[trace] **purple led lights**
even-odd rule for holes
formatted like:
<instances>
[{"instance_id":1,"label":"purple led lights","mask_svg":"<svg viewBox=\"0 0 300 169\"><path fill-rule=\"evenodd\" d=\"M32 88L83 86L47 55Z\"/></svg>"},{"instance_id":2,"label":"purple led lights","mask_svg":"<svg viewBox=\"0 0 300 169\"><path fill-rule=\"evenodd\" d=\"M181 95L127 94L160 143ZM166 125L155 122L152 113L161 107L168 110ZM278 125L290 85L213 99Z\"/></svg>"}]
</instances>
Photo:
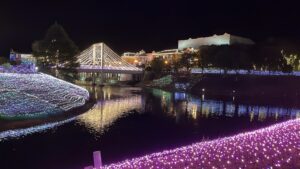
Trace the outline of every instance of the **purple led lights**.
<instances>
[{"instance_id":1,"label":"purple led lights","mask_svg":"<svg viewBox=\"0 0 300 169\"><path fill-rule=\"evenodd\" d=\"M132 159L117 163L112 164L102 167L106 169L117 168L133 169L150 168L177 168L175 169L194 168L200 169L202 168L221 169L270 168L300 168L300 119L296 119L274 125L251 132L243 133L234 136L203 142L201 142L171 150L156 153L137 158Z\"/></svg>"}]
</instances>

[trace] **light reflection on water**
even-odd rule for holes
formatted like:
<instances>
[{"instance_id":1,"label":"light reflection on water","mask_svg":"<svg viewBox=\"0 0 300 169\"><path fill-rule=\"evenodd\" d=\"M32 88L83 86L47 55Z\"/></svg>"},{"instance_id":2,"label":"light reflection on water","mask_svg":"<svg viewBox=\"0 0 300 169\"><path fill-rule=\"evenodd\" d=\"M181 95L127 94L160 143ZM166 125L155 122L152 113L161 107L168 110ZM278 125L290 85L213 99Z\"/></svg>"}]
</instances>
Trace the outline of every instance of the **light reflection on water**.
<instances>
[{"instance_id":1,"label":"light reflection on water","mask_svg":"<svg viewBox=\"0 0 300 169\"><path fill-rule=\"evenodd\" d=\"M140 110L142 107L142 97L139 95L136 95L132 96L127 96L123 98L118 98L111 100L98 101L94 107L89 111L88 112L83 114L78 117L78 122L80 125L84 125L88 130L90 132L95 134L100 132L101 133L114 123L117 119L122 117L132 112L132 110Z\"/></svg>"},{"instance_id":2,"label":"light reflection on water","mask_svg":"<svg viewBox=\"0 0 300 169\"><path fill-rule=\"evenodd\" d=\"M287 117L288 118L295 118L300 117L300 110L292 108L274 107L262 106L250 105L236 104L232 102L208 100L192 99L188 102L187 109L188 113L195 119L197 118L204 117L206 118L216 116L222 116L224 115L228 117L235 117L233 116L242 117L249 117L250 122L251 121L255 120L262 121L266 120L268 118L272 118L276 120L279 118Z\"/></svg>"},{"instance_id":3,"label":"light reflection on water","mask_svg":"<svg viewBox=\"0 0 300 169\"><path fill-rule=\"evenodd\" d=\"M140 88L129 88L107 87L102 88L98 87L86 87L92 95L91 96L98 100L94 106L87 112L77 116L63 120L56 121L52 122L38 123L32 121L32 126L28 126L27 122L25 127L21 125L17 128L5 130L0 132L0 142L5 140L14 138L18 138L36 133L42 133L67 123L74 121L78 124L87 128L89 132L96 135L96 136L102 133L110 127L117 119L125 116L129 114L134 110L140 111L142 107L142 96L139 94L133 94L132 92L133 90L140 91ZM1 126L1 120L0 122L0 128Z\"/></svg>"},{"instance_id":4,"label":"light reflection on water","mask_svg":"<svg viewBox=\"0 0 300 169\"><path fill-rule=\"evenodd\" d=\"M200 97L194 97L189 94L181 92L175 92L173 93L157 89L152 89L148 91L150 91L156 98L160 100L162 109L164 112L174 116L179 119L177 116L187 113L189 117L191 117L194 119L204 118L225 117L248 117L250 122L254 121L258 121L262 122L268 119L272 119L277 120L281 118L291 118L291 119L300 117L300 108L284 107L277 106L259 105L241 104L235 102L235 98L233 97L232 101L225 100L221 100L205 99L205 94Z\"/></svg>"},{"instance_id":5,"label":"light reflection on water","mask_svg":"<svg viewBox=\"0 0 300 169\"><path fill-rule=\"evenodd\" d=\"M162 91L164 90L120 87L87 87L91 94L97 101L95 106L90 110L78 116L78 112L55 118L50 118L46 122L42 119L22 121L22 127L14 121L6 121L0 118L0 142L1 156L1 164L8 164L6 168L34 168L42 166L46 169L59 168L83 168L87 163L92 152L96 150L101 150L105 156L105 163L110 163L114 161L120 161L126 158L139 156L143 153L147 154L158 150L167 149L196 142L224 137L242 132L258 129L287 119L300 117L300 110L297 103L281 103L258 101L241 100L237 97L233 99L229 97L217 99L208 95L197 97L184 93ZM11 159L19 162L11 164ZM17 167L9 167L12 165Z\"/></svg>"}]
</instances>

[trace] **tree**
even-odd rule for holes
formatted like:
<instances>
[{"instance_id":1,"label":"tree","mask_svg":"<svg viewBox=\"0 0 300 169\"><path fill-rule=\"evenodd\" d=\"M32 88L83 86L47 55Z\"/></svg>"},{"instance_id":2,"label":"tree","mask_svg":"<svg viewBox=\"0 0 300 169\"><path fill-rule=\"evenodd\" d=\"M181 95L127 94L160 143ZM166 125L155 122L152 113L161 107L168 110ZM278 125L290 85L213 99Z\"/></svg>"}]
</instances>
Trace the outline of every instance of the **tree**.
<instances>
[{"instance_id":1,"label":"tree","mask_svg":"<svg viewBox=\"0 0 300 169\"><path fill-rule=\"evenodd\" d=\"M288 38L290 39L280 38L270 38L265 41L261 43L260 43L258 48L260 48L258 55L258 59L259 57L263 62L263 63L268 70L278 70L286 72L290 72L292 68L292 70L299 70L300 58L300 49L299 44L300 44L298 39Z\"/></svg>"},{"instance_id":2,"label":"tree","mask_svg":"<svg viewBox=\"0 0 300 169\"><path fill-rule=\"evenodd\" d=\"M179 59L180 68L187 68L185 69L189 72L191 67L193 66L194 62L193 63L194 58L198 58L196 57L196 53L190 52L186 52L184 53L183 53L180 60Z\"/></svg>"},{"instance_id":3,"label":"tree","mask_svg":"<svg viewBox=\"0 0 300 169\"><path fill-rule=\"evenodd\" d=\"M199 63L198 65L203 69L209 67L216 67L216 61L217 63L216 59L217 60L215 56L217 52L217 46L202 46L199 51L200 56Z\"/></svg>"},{"instance_id":4,"label":"tree","mask_svg":"<svg viewBox=\"0 0 300 169\"><path fill-rule=\"evenodd\" d=\"M178 59L174 60L172 64L172 68L175 73L178 73L179 68L181 67L180 60L181 59Z\"/></svg>"},{"instance_id":5,"label":"tree","mask_svg":"<svg viewBox=\"0 0 300 169\"><path fill-rule=\"evenodd\" d=\"M204 67L213 67L222 69L227 70L235 70L244 69L248 70L252 68L252 63L250 57L250 47L247 45L223 45L219 46L205 46L200 48L200 57L198 66L204 69Z\"/></svg>"},{"instance_id":6,"label":"tree","mask_svg":"<svg viewBox=\"0 0 300 169\"><path fill-rule=\"evenodd\" d=\"M9 63L5 63L1 65L3 66L3 67L7 69L11 68L13 66Z\"/></svg>"},{"instance_id":7,"label":"tree","mask_svg":"<svg viewBox=\"0 0 300 169\"><path fill-rule=\"evenodd\" d=\"M286 54L283 50L282 53L284 57L287 61L288 65L289 65L291 66L293 70L298 71L299 71L300 61L300 56L297 54Z\"/></svg>"},{"instance_id":8,"label":"tree","mask_svg":"<svg viewBox=\"0 0 300 169\"><path fill-rule=\"evenodd\" d=\"M77 47L73 41L71 40L62 26L56 23L53 25L48 29L46 34L43 40L37 41L35 41L32 45L33 55L37 58L38 62L47 67L50 66L54 66L59 67L59 65L63 65L64 69L72 69L78 66L76 62L77 60L75 56L79 51Z\"/></svg>"},{"instance_id":9,"label":"tree","mask_svg":"<svg viewBox=\"0 0 300 169\"><path fill-rule=\"evenodd\" d=\"M273 41L275 40L269 40L258 44L257 50L256 63L257 65L261 65L260 68L265 70L274 71L288 71L290 68L290 66L288 67L287 59L285 58L283 53L282 50L283 49L285 45L283 45L279 40Z\"/></svg>"},{"instance_id":10,"label":"tree","mask_svg":"<svg viewBox=\"0 0 300 169\"><path fill-rule=\"evenodd\" d=\"M162 73L164 67L164 63L163 59L159 58L154 58L151 62L150 67L151 65L151 70L156 74L154 75L158 75Z\"/></svg>"},{"instance_id":11,"label":"tree","mask_svg":"<svg viewBox=\"0 0 300 169\"><path fill-rule=\"evenodd\" d=\"M6 63L10 62L8 61L10 60L4 57L0 57L0 65Z\"/></svg>"}]
</instances>

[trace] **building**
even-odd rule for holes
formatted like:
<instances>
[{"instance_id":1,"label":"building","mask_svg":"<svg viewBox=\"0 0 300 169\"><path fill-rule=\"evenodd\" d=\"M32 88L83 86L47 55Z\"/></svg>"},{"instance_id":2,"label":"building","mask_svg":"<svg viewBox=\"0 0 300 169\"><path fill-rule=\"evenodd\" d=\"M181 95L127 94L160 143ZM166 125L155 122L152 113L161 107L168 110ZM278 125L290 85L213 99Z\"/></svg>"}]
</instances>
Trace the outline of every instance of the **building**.
<instances>
[{"instance_id":1,"label":"building","mask_svg":"<svg viewBox=\"0 0 300 169\"><path fill-rule=\"evenodd\" d=\"M121 58L125 61L136 66L140 66L145 65L151 62L153 58L153 56L149 53L147 53L143 50L139 51L141 52L126 52L122 54Z\"/></svg>"},{"instance_id":2,"label":"building","mask_svg":"<svg viewBox=\"0 0 300 169\"><path fill-rule=\"evenodd\" d=\"M215 35L208 37L204 37L193 39L192 38L185 40L179 40L178 43L178 48L179 50L183 50L189 48L199 48L202 46L221 45L228 45L239 44L252 45L255 43L250 39L246 38L237 36L231 35L227 33L222 34L224 35Z\"/></svg>"},{"instance_id":3,"label":"building","mask_svg":"<svg viewBox=\"0 0 300 169\"><path fill-rule=\"evenodd\" d=\"M157 52L152 52L152 55L155 57L160 57L164 59L168 59L173 58L177 56L182 55L182 52L177 49L166 49L168 50L164 50Z\"/></svg>"},{"instance_id":4,"label":"building","mask_svg":"<svg viewBox=\"0 0 300 169\"><path fill-rule=\"evenodd\" d=\"M168 50L164 50L157 52L152 52L153 57L156 58L161 58L167 62L165 63L173 63L173 61L175 61L179 59L180 59L180 58L183 53L184 52L177 49L166 49Z\"/></svg>"},{"instance_id":5,"label":"building","mask_svg":"<svg viewBox=\"0 0 300 169\"><path fill-rule=\"evenodd\" d=\"M28 54L18 53L13 50L11 50L10 55L10 61L13 61L19 64L31 64L36 65L36 59L35 56L34 58L32 54Z\"/></svg>"},{"instance_id":6,"label":"building","mask_svg":"<svg viewBox=\"0 0 300 169\"><path fill-rule=\"evenodd\" d=\"M132 52L127 52L123 53L122 58L124 60L129 63L137 66L146 65L150 64L153 59L156 58L161 58L167 62L165 63L171 63L175 60L180 58L183 53L183 51L179 51L178 49L166 49L168 50L164 50L156 52L154 51L150 53L146 53L146 52L142 50L142 51L136 53Z\"/></svg>"}]
</instances>

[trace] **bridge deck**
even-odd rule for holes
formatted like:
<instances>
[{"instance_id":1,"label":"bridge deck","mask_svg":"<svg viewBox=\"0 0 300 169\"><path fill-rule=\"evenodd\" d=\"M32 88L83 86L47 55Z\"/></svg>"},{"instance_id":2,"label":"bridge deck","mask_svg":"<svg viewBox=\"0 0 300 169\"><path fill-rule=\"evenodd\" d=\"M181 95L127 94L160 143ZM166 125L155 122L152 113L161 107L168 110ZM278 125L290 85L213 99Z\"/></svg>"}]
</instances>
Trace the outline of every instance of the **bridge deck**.
<instances>
[{"instance_id":1,"label":"bridge deck","mask_svg":"<svg viewBox=\"0 0 300 169\"><path fill-rule=\"evenodd\" d=\"M85 72L90 73L94 72L99 73L103 72L104 73L111 73L134 74L142 74L143 72L143 70L139 68L135 68L121 67L103 67L103 69L99 66L86 66L82 65L76 69L80 72Z\"/></svg>"},{"instance_id":2,"label":"bridge deck","mask_svg":"<svg viewBox=\"0 0 300 169\"><path fill-rule=\"evenodd\" d=\"M141 69L122 60L122 58L106 45L103 43L96 43L80 53L77 57L79 65L81 66L77 69L79 72L94 72L113 73L134 74L141 74L143 73L143 69Z\"/></svg>"}]
</instances>

